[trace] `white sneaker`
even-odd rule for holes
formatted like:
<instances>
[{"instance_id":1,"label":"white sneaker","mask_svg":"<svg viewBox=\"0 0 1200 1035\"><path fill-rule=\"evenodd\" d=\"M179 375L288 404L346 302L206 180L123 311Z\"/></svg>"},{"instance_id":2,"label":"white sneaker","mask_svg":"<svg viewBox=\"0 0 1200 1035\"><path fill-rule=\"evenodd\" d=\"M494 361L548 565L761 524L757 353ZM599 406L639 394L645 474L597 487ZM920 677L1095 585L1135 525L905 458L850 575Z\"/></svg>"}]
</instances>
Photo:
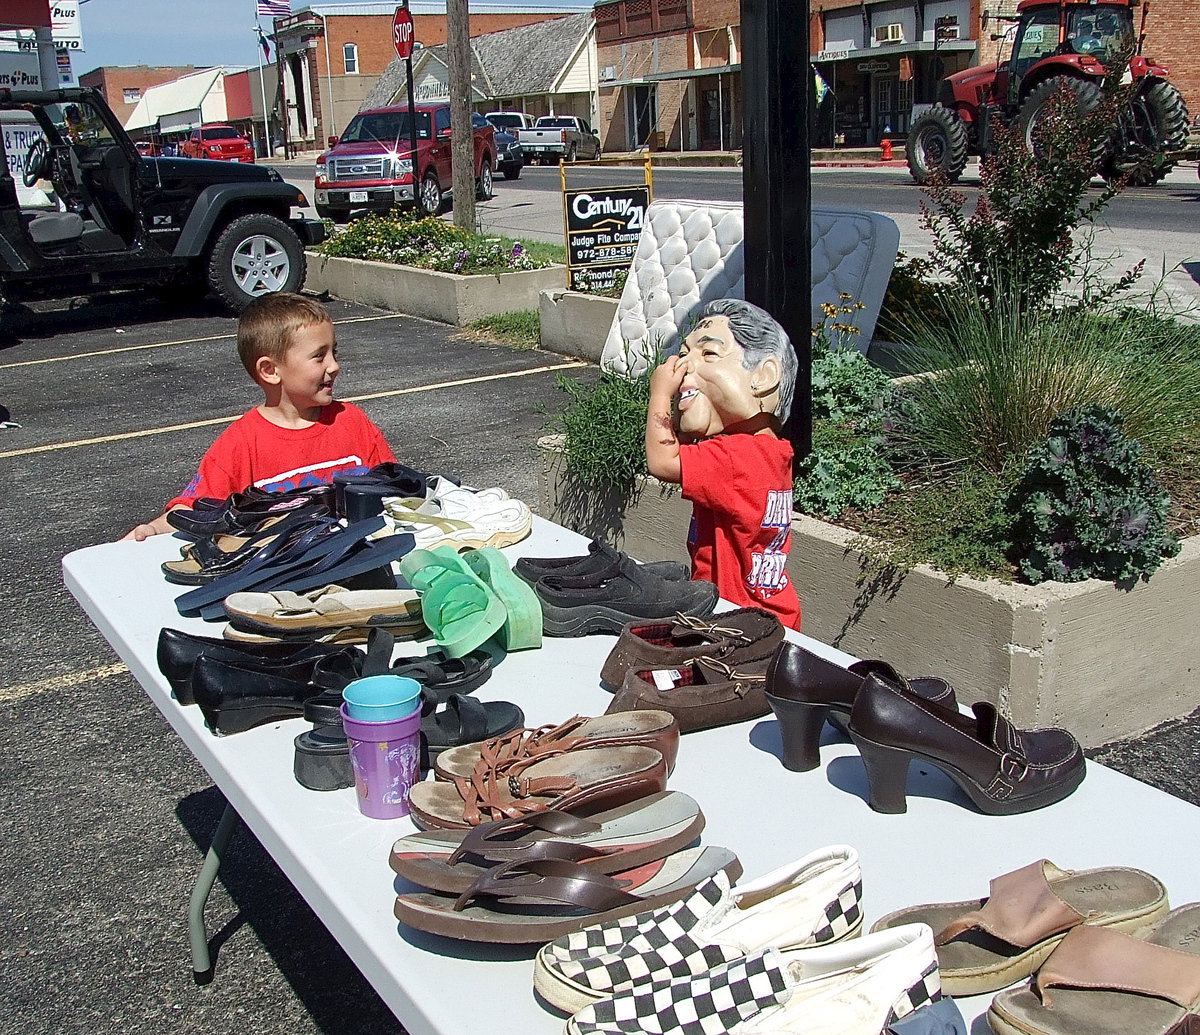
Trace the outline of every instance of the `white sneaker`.
<instances>
[{"instance_id":1,"label":"white sneaker","mask_svg":"<svg viewBox=\"0 0 1200 1035\"><path fill-rule=\"evenodd\" d=\"M478 489L458 485L443 476L432 477L427 483L426 499L441 499L456 492L468 492L480 497L496 501L506 500L510 498L509 494L503 488L497 487Z\"/></svg>"},{"instance_id":2,"label":"white sneaker","mask_svg":"<svg viewBox=\"0 0 1200 1035\"><path fill-rule=\"evenodd\" d=\"M383 499L384 513L391 531L413 533L419 549L430 549L443 544L460 551L488 546L499 548L511 545L527 537L532 529L532 514L529 507L521 501L456 488L437 498L422 500L387 497Z\"/></svg>"},{"instance_id":3,"label":"white sneaker","mask_svg":"<svg viewBox=\"0 0 1200 1035\"><path fill-rule=\"evenodd\" d=\"M837 945L791 950L770 949L735 960L682 980L638 984L613 997L589 1005L572 1016L566 1027L567 1035L878 1035L895 1021L942 997L931 928L924 924L910 924Z\"/></svg>"},{"instance_id":4,"label":"white sneaker","mask_svg":"<svg viewBox=\"0 0 1200 1035\"><path fill-rule=\"evenodd\" d=\"M859 935L862 925L862 879L857 852L851 846L837 845L821 849L755 880L731 888L723 872L698 886L687 898L671 906L587 928L545 945L536 956L534 982L542 996L564 1010L574 1011L640 983L681 980L770 947L792 948L828 944Z\"/></svg>"}]
</instances>

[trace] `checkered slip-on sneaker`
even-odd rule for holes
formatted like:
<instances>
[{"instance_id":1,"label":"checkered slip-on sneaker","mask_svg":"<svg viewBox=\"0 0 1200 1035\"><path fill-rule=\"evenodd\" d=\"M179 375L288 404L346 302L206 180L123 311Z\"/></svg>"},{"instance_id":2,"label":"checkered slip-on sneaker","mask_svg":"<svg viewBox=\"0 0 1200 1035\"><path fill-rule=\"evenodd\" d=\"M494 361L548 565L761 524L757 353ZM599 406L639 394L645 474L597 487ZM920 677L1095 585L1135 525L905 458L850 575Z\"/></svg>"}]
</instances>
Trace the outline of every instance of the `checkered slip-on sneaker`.
<instances>
[{"instance_id":1,"label":"checkered slip-on sneaker","mask_svg":"<svg viewBox=\"0 0 1200 1035\"><path fill-rule=\"evenodd\" d=\"M535 987L549 1002L571 1012L640 983L680 980L771 946L790 948L828 944L856 936L861 931L861 873L857 852L850 846L830 846L733 889L724 874L717 874L685 899L666 908L586 928L545 945L535 961Z\"/></svg>"},{"instance_id":2,"label":"checkered slip-on sneaker","mask_svg":"<svg viewBox=\"0 0 1200 1035\"><path fill-rule=\"evenodd\" d=\"M845 944L794 950L769 949L728 962L687 978L639 984L578 1011L566 1024L567 1035L766 1035L770 1033L803 1031L805 1035L878 1035L896 1021L941 998L932 932L926 925L918 924L889 930L887 939L874 934Z\"/></svg>"}]
</instances>

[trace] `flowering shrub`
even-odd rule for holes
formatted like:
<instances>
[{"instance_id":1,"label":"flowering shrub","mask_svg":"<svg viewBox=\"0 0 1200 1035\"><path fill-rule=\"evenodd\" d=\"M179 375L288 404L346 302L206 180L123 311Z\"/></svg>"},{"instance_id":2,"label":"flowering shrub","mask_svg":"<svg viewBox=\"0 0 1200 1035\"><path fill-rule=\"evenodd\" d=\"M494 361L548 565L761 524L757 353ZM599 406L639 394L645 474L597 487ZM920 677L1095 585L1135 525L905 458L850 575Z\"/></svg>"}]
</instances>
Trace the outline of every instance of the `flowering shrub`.
<instances>
[{"instance_id":1,"label":"flowering shrub","mask_svg":"<svg viewBox=\"0 0 1200 1035\"><path fill-rule=\"evenodd\" d=\"M468 274L509 272L544 267L550 263L532 259L522 243L470 234L451 224L435 218L410 219L371 215L357 220L325 243L321 250L328 255L407 265L444 272Z\"/></svg>"}]
</instances>

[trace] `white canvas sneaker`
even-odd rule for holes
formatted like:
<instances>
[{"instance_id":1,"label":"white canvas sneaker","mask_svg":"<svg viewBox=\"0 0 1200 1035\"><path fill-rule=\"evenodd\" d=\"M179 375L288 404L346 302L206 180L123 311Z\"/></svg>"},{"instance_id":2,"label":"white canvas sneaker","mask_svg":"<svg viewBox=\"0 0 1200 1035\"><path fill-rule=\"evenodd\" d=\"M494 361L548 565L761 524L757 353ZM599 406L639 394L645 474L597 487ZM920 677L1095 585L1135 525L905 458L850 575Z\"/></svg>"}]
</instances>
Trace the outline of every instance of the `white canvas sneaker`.
<instances>
[{"instance_id":1,"label":"white canvas sneaker","mask_svg":"<svg viewBox=\"0 0 1200 1035\"><path fill-rule=\"evenodd\" d=\"M770 949L722 964L686 979L635 985L618 995L587 1006L567 1021L567 1035L878 1035L896 1020L942 998L932 933L927 925L913 923L837 945L791 950Z\"/></svg>"},{"instance_id":2,"label":"white canvas sneaker","mask_svg":"<svg viewBox=\"0 0 1200 1035\"><path fill-rule=\"evenodd\" d=\"M430 549L447 544L459 551L489 546L500 548L511 545L527 537L532 529L532 514L529 507L522 501L480 493L457 488L446 491L442 497L423 500L388 497L383 500L384 514L390 531L414 534L417 549Z\"/></svg>"},{"instance_id":3,"label":"white canvas sneaker","mask_svg":"<svg viewBox=\"0 0 1200 1035\"><path fill-rule=\"evenodd\" d=\"M791 948L828 944L859 935L862 927L861 871L857 852L851 846L837 845L819 850L759 878L731 888L723 873L699 885L689 897L671 906L585 929L547 944L536 955L534 985L546 1000L570 1012L641 983L680 980L769 947Z\"/></svg>"}]
</instances>

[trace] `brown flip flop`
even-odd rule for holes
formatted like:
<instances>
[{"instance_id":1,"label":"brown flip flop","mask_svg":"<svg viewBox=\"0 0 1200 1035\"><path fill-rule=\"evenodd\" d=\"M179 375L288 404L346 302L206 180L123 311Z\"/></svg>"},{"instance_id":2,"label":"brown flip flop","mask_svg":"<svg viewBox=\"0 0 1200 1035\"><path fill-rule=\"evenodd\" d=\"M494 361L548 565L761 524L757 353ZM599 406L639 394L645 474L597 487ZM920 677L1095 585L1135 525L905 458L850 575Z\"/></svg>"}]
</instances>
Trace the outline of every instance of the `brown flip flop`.
<instances>
[{"instance_id":1,"label":"brown flip flop","mask_svg":"<svg viewBox=\"0 0 1200 1035\"><path fill-rule=\"evenodd\" d=\"M683 899L699 884L723 869L734 883L743 870L736 856L726 848L710 847L690 848L634 869L607 876L585 866L551 859L508 864L485 872L460 898L431 894L398 895L394 911L399 922L432 934L472 941L519 944L550 941L589 926L667 905Z\"/></svg>"},{"instance_id":2,"label":"brown flip flop","mask_svg":"<svg viewBox=\"0 0 1200 1035\"><path fill-rule=\"evenodd\" d=\"M1200 904L1195 903L1175 909L1158 922L1135 936L1086 924L1071 930L1038 971L1030 986L1003 992L994 999L986 1019L996 1035L1193 1035L1200 1030Z\"/></svg>"},{"instance_id":3,"label":"brown flip flop","mask_svg":"<svg viewBox=\"0 0 1200 1035\"><path fill-rule=\"evenodd\" d=\"M696 839L706 822L698 804L690 796L677 791L664 791L592 816L586 819L550 809L516 819L504 819L465 830L421 831L396 840L390 858L392 869L403 878L431 890L457 894L466 890L487 870L509 862L538 858L541 852L577 849L576 858L598 872L607 873L630 869L678 851Z\"/></svg>"},{"instance_id":4,"label":"brown flip flop","mask_svg":"<svg viewBox=\"0 0 1200 1035\"><path fill-rule=\"evenodd\" d=\"M470 827L501 818L512 818L549 809L585 814L616 806L665 790L667 776L665 760L658 750L643 746L621 746L602 751L578 751L547 758L522 759L493 767L481 762L469 779L459 778L452 783L429 781L415 785L408 794L412 819L421 829Z\"/></svg>"},{"instance_id":5,"label":"brown flip flop","mask_svg":"<svg viewBox=\"0 0 1200 1035\"><path fill-rule=\"evenodd\" d=\"M1169 909L1166 889L1158 879L1140 869L1113 867L1074 871L1063 870L1044 859L991 880L987 899L915 906L888 914L873 926L872 931L918 922L926 923L934 930L943 990L949 996L967 996L997 991L1031 975L1060 943L1068 930L1082 924L1132 932L1163 917Z\"/></svg>"}]
</instances>

